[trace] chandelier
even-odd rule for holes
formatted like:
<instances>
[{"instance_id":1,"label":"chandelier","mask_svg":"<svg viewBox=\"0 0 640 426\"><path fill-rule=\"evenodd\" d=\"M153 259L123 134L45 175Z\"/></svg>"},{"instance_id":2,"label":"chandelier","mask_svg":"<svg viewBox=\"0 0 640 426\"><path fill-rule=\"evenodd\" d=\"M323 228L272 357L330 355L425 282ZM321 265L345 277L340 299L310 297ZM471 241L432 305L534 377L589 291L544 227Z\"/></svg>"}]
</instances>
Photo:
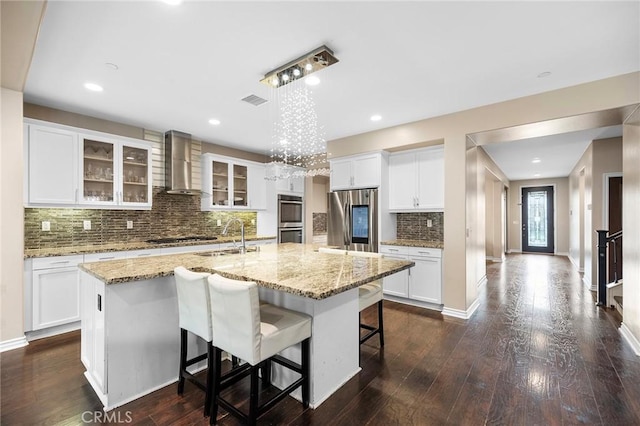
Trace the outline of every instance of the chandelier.
<instances>
[{"instance_id":1,"label":"chandelier","mask_svg":"<svg viewBox=\"0 0 640 426\"><path fill-rule=\"evenodd\" d=\"M273 121L272 128L270 157L272 163L284 165L278 168L278 172L268 178L273 180L294 177L322 175L329 175L329 170L326 166L326 142L323 129L318 120L311 86L318 83L317 77L310 75L337 62L331 50L324 45L266 74L261 81L271 88L270 110Z\"/></svg>"}]
</instances>

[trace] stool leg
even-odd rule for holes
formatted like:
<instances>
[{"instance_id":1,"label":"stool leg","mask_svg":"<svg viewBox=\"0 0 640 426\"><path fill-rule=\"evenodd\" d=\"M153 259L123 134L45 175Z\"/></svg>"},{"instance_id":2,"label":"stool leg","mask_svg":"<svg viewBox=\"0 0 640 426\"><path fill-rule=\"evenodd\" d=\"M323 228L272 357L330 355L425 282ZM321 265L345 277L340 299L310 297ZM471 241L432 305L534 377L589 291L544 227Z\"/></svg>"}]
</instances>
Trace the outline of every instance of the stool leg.
<instances>
[{"instance_id":1,"label":"stool leg","mask_svg":"<svg viewBox=\"0 0 640 426\"><path fill-rule=\"evenodd\" d=\"M207 342L207 368L206 389L205 394L204 415L205 417L209 415L211 410L211 405L212 391L214 376L214 354L213 347L211 342Z\"/></svg>"},{"instance_id":2,"label":"stool leg","mask_svg":"<svg viewBox=\"0 0 640 426\"><path fill-rule=\"evenodd\" d=\"M232 355L232 369L238 367L240 363L238 358L237 357Z\"/></svg>"},{"instance_id":3,"label":"stool leg","mask_svg":"<svg viewBox=\"0 0 640 426\"><path fill-rule=\"evenodd\" d=\"M264 361L260 364L260 366L262 373L262 379L263 387L267 387L271 385L271 360L269 359Z\"/></svg>"},{"instance_id":4,"label":"stool leg","mask_svg":"<svg viewBox=\"0 0 640 426\"><path fill-rule=\"evenodd\" d=\"M178 387L177 391L178 395L182 395L184 390L185 378L183 373L186 369L187 347L187 330L181 328L180 333L180 349L179 372L179 376Z\"/></svg>"},{"instance_id":5,"label":"stool leg","mask_svg":"<svg viewBox=\"0 0 640 426\"><path fill-rule=\"evenodd\" d=\"M378 301L378 326L380 341L380 346L384 348L384 336L383 315L383 300Z\"/></svg>"},{"instance_id":6,"label":"stool leg","mask_svg":"<svg viewBox=\"0 0 640 426\"><path fill-rule=\"evenodd\" d=\"M210 415L210 419L209 423L213 425L217 423L218 403L218 397L220 392L221 374L221 351L218 347L213 347L213 380L211 383L210 399L211 401Z\"/></svg>"},{"instance_id":7,"label":"stool leg","mask_svg":"<svg viewBox=\"0 0 640 426\"><path fill-rule=\"evenodd\" d=\"M302 387L302 392L303 408L306 409L309 407L310 387L309 373L310 367L310 339L308 338L303 340L301 344L301 363L303 380Z\"/></svg>"},{"instance_id":8,"label":"stool leg","mask_svg":"<svg viewBox=\"0 0 640 426\"><path fill-rule=\"evenodd\" d=\"M250 398L249 417L248 421L249 425L255 425L257 421L258 413L258 398L259 394L258 389L258 373L259 365L251 366L251 368Z\"/></svg>"}]
</instances>

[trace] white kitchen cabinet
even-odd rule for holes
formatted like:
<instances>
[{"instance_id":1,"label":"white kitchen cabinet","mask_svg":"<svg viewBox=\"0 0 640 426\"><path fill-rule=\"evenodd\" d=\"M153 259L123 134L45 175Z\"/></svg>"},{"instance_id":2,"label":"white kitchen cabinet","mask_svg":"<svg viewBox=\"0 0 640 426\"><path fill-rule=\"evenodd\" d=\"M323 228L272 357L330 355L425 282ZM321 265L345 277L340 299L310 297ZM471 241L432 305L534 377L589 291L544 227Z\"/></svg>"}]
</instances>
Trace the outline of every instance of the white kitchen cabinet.
<instances>
[{"instance_id":1,"label":"white kitchen cabinet","mask_svg":"<svg viewBox=\"0 0 640 426\"><path fill-rule=\"evenodd\" d=\"M380 245L380 251L386 258L390 258L413 261L416 265L403 274L399 273L383 278L383 291L386 298L394 301L435 309L440 308L442 303L442 249Z\"/></svg>"},{"instance_id":2,"label":"white kitchen cabinet","mask_svg":"<svg viewBox=\"0 0 640 426\"><path fill-rule=\"evenodd\" d=\"M257 210L266 208L266 193L265 168L263 164L205 153L202 157L202 171L203 193L201 199L201 209L204 211L221 209L226 210L232 209Z\"/></svg>"},{"instance_id":3,"label":"white kitchen cabinet","mask_svg":"<svg viewBox=\"0 0 640 426\"><path fill-rule=\"evenodd\" d=\"M76 132L32 124L28 124L25 129L26 161L27 200L27 204L36 206L46 204L51 204L63 206L73 205L78 202L78 136Z\"/></svg>"},{"instance_id":4,"label":"white kitchen cabinet","mask_svg":"<svg viewBox=\"0 0 640 426\"><path fill-rule=\"evenodd\" d=\"M389 194L389 211L394 212L427 211L444 211L444 149L440 146L391 154L389 160L389 187L393 189Z\"/></svg>"},{"instance_id":5,"label":"white kitchen cabinet","mask_svg":"<svg viewBox=\"0 0 640 426\"><path fill-rule=\"evenodd\" d=\"M383 294L405 298L407 298L409 294L409 270L405 270L400 272L383 278ZM388 246L382 246L380 251L385 258L401 260L408 260L408 250L406 247Z\"/></svg>"},{"instance_id":6,"label":"white kitchen cabinet","mask_svg":"<svg viewBox=\"0 0 640 426\"><path fill-rule=\"evenodd\" d=\"M32 260L32 319L31 330L38 330L70 323L80 320L80 297L78 269L77 265L83 261L82 255L38 258Z\"/></svg>"},{"instance_id":7,"label":"white kitchen cabinet","mask_svg":"<svg viewBox=\"0 0 640 426\"><path fill-rule=\"evenodd\" d=\"M118 206L134 208L151 208L152 181L151 166L151 145L143 142L128 141L113 137L80 134L81 160L81 173L80 204L85 205L114 207Z\"/></svg>"},{"instance_id":8,"label":"white kitchen cabinet","mask_svg":"<svg viewBox=\"0 0 640 426\"><path fill-rule=\"evenodd\" d=\"M28 206L134 209L150 209L152 204L151 144L149 142L51 123L34 120L25 120L26 130L26 195L25 199Z\"/></svg>"},{"instance_id":9,"label":"white kitchen cabinet","mask_svg":"<svg viewBox=\"0 0 640 426\"><path fill-rule=\"evenodd\" d=\"M349 189L376 188L380 187L381 182L382 164L381 153L374 153L330 160L331 177L330 178L330 186L332 191Z\"/></svg>"},{"instance_id":10,"label":"white kitchen cabinet","mask_svg":"<svg viewBox=\"0 0 640 426\"><path fill-rule=\"evenodd\" d=\"M272 163L268 165L267 176L275 179L275 187L277 194L282 194L302 196L304 195L304 190L305 180L303 174L307 172L304 168L288 165L276 163Z\"/></svg>"},{"instance_id":11,"label":"white kitchen cabinet","mask_svg":"<svg viewBox=\"0 0 640 426\"><path fill-rule=\"evenodd\" d=\"M426 249L411 247L409 251L408 259L416 263L410 274L408 297L411 299L436 304L441 304L441 282L442 284L441 250L437 249Z\"/></svg>"}]
</instances>

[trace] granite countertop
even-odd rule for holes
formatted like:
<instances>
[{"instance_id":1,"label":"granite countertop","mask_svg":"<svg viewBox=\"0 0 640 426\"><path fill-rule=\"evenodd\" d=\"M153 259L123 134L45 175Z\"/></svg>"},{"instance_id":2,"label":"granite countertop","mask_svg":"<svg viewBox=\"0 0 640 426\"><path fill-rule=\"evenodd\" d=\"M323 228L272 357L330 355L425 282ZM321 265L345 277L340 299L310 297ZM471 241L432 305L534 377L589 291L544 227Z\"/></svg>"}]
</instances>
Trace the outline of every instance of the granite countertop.
<instances>
[{"instance_id":1,"label":"granite countertop","mask_svg":"<svg viewBox=\"0 0 640 426\"><path fill-rule=\"evenodd\" d=\"M58 247L38 249L25 249L24 258L30 258L60 256L79 254L84 254L136 250L173 247L207 245L241 241L239 236L233 237L219 236L214 240L204 240L182 241L167 243L149 243L145 241L134 241L119 243L88 245L84 245L65 247ZM276 239L276 236L258 236L254 235L245 237L245 241L254 241Z\"/></svg>"},{"instance_id":2,"label":"granite countertop","mask_svg":"<svg viewBox=\"0 0 640 426\"><path fill-rule=\"evenodd\" d=\"M401 260L370 258L322 253L317 252L318 245L289 243L283 244L262 246L259 251L242 254L211 255L203 256L193 253L153 256L149 257L80 264L79 268L109 285L171 276L175 267L182 266L194 271L216 273L231 279L250 281L254 281L260 286L315 299L323 299L414 266L414 262Z\"/></svg>"},{"instance_id":3,"label":"granite countertop","mask_svg":"<svg viewBox=\"0 0 640 426\"><path fill-rule=\"evenodd\" d=\"M383 241L379 244L384 245L402 246L411 247L434 248L440 249L444 249L444 243L441 241L414 240L406 239L398 239L396 240Z\"/></svg>"}]
</instances>

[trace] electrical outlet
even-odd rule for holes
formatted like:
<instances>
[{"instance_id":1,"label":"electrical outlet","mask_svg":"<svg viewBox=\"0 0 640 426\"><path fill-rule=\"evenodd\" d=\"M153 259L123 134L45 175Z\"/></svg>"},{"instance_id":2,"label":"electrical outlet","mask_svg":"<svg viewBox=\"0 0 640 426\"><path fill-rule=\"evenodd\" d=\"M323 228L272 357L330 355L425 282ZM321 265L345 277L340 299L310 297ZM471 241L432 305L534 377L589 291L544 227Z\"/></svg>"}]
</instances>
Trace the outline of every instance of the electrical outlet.
<instances>
[{"instance_id":1,"label":"electrical outlet","mask_svg":"<svg viewBox=\"0 0 640 426\"><path fill-rule=\"evenodd\" d=\"M217 226L221 226L222 222L221 224L221 219L217 219Z\"/></svg>"},{"instance_id":2,"label":"electrical outlet","mask_svg":"<svg viewBox=\"0 0 640 426\"><path fill-rule=\"evenodd\" d=\"M427 222L427 227L429 227L429 228L433 226L432 224L432 220L430 219L428 219Z\"/></svg>"},{"instance_id":3,"label":"electrical outlet","mask_svg":"<svg viewBox=\"0 0 640 426\"><path fill-rule=\"evenodd\" d=\"M133 229L133 221L129 220L127 220L126 223L126 228L129 229Z\"/></svg>"},{"instance_id":4,"label":"electrical outlet","mask_svg":"<svg viewBox=\"0 0 640 426\"><path fill-rule=\"evenodd\" d=\"M50 231L50 222L48 221L42 221L41 226L42 224L42 231Z\"/></svg>"},{"instance_id":5,"label":"electrical outlet","mask_svg":"<svg viewBox=\"0 0 640 426\"><path fill-rule=\"evenodd\" d=\"M254 225L255 225L256 221L255 219L251 219L251 224Z\"/></svg>"},{"instance_id":6,"label":"electrical outlet","mask_svg":"<svg viewBox=\"0 0 640 426\"><path fill-rule=\"evenodd\" d=\"M86 230L91 230L91 221L89 220L83 220L83 229Z\"/></svg>"}]
</instances>

